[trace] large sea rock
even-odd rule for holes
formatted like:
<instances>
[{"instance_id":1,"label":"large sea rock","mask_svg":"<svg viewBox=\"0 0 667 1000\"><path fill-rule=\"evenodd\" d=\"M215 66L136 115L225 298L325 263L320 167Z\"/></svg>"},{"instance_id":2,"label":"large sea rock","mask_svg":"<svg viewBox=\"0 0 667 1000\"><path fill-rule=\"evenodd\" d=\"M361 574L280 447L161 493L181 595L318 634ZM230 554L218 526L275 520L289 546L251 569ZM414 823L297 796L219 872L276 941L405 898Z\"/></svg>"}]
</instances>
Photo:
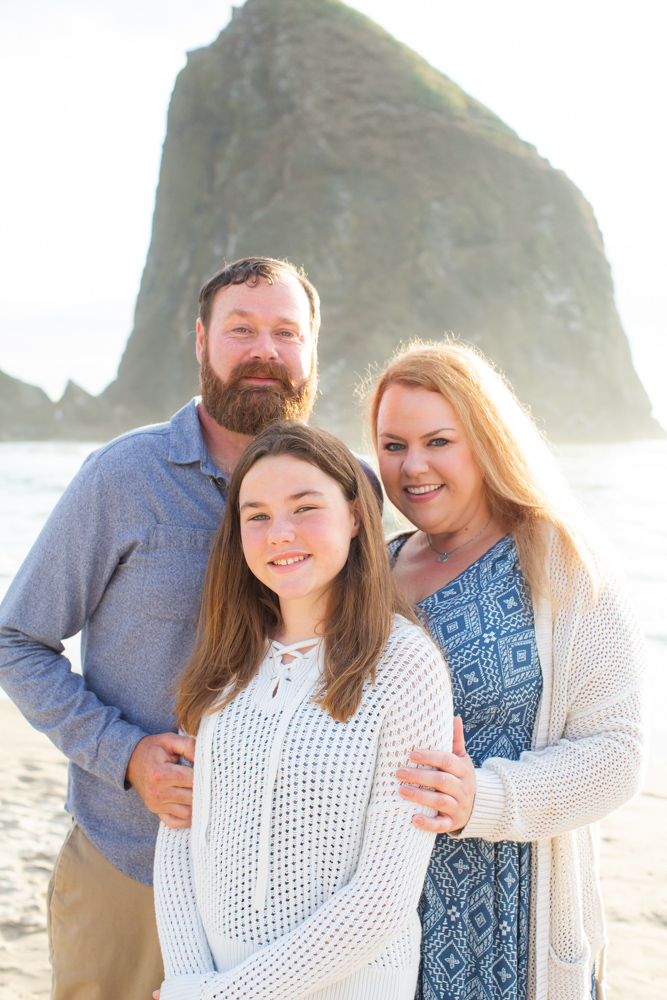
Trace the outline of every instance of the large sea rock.
<instances>
[{"instance_id":1,"label":"large sea rock","mask_svg":"<svg viewBox=\"0 0 667 1000\"><path fill-rule=\"evenodd\" d=\"M446 330L478 345L499 365L554 440L597 440L647 436L660 432L650 415L650 403L632 365L628 344L615 307L610 272L593 211L577 188L497 117L379 27L338 0L248 0L212 45L189 54L171 101L149 253L137 302L135 324L116 379L99 400L112 429L166 418L198 389L193 335L199 286L226 261L253 253L284 257L305 266L322 296L319 421L359 445L360 427L352 387L369 365L384 359L406 337L440 338ZM71 427L91 408L85 399L65 417Z\"/></svg>"}]
</instances>

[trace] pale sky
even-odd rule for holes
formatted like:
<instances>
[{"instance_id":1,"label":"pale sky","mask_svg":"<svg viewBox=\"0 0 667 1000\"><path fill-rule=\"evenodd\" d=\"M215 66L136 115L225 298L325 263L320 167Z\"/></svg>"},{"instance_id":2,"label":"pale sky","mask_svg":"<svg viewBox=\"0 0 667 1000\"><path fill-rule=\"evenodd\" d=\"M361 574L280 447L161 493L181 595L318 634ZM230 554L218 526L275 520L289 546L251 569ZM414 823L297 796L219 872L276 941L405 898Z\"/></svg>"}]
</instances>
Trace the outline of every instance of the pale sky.
<instances>
[{"instance_id":1,"label":"pale sky","mask_svg":"<svg viewBox=\"0 0 667 1000\"><path fill-rule=\"evenodd\" d=\"M0 169L0 368L59 397L69 376L95 394L112 380L132 326L133 310L148 246L169 97L187 51L212 42L230 18L230 4L221 0L0 0L0 134L4 138ZM667 427L667 328L662 300L667 264L664 235L667 227L664 51L667 40L667 4L660 0L393 0L359 0L351 5L366 13L495 112L578 185L592 205L602 231L616 287L617 303L639 372L653 400L656 413Z\"/></svg>"}]
</instances>

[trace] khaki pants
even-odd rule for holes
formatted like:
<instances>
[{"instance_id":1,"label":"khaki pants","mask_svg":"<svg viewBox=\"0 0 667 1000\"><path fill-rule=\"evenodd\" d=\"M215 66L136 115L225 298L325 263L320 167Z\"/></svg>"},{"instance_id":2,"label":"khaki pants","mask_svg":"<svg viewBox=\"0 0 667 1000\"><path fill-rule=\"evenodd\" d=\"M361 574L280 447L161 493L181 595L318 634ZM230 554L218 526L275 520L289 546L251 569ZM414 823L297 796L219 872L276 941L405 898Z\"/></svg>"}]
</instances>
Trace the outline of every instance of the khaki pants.
<instances>
[{"instance_id":1,"label":"khaki pants","mask_svg":"<svg viewBox=\"0 0 667 1000\"><path fill-rule=\"evenodd\" d=\"M51 1000L151 1000L152 991L160 987L163 977L163 968L155 920L152 890L118 871L88 840L78 825L74 824L61 849L51 879L47 896L50 956L53 972Z\"/></svg>"}]
</instances>

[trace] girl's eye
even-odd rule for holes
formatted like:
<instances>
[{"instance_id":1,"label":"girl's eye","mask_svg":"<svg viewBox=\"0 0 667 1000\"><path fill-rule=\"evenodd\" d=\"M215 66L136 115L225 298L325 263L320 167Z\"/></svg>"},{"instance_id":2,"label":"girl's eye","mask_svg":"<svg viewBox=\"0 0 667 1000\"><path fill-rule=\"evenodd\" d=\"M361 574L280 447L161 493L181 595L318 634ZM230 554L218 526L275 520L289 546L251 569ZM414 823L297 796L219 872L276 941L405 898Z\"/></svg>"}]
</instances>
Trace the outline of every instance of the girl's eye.
<instances>
[{"instance_id":1,"label":"girl's eye","mask_svg":"<svg viewBox=\"0 0 667 1000\"><path fill-rule=\"evenodd\" d=\"M268 515L264 514L258 514L253 516L248 519L250 521L260 521L269 520Z\"/></svg>"},{"instance_id":2,"label":"girl's eye","mask_svg":"<svg viewBox=\"0 0 667 1000\"><path fill-rule=\"evenodd\" d=\"M449 439L443 438L434 438L428 442L428 446L437 447L442 447L450 443Z\"/></svg>"},{"instance_id":3,"label":"girl's eye","mask_svg":"<svg viewBox=\"0 0 667 1000\"><path fill-rule=\"evenodd\" d=\"M396 452L404 449L404 445L398 442L390 442L385 445L385 450L391 452Z\"/></svg>"},{"instance_id":4,"label":"girl's eye","mask_svg":"<svg viewBox=\"0 0 667 1000\"><path fill-rule=\"evenodd\" d=\"M304 505L306 506L299 507L296 512L298 513L302 512L306 512L312 510L317 509L317 508L311 505Z\"/></svg>"}]
</instances>

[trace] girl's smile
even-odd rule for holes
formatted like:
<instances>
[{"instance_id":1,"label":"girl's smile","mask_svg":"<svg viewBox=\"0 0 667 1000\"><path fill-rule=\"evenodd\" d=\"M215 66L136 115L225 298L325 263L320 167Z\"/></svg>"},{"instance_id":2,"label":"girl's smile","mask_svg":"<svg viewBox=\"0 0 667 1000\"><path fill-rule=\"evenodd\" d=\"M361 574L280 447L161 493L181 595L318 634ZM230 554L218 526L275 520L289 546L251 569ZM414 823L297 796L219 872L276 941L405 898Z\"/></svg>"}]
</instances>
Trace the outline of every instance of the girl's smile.
<instances>
[{"instance_id":1,"label":"girl's smile","mask_svg":"<svg viewBox=\"0 0 667 1000\"><path fill-rule=\"evenodd\" d=\"M282 555L269 561L269 565L273 567L278 571L284 570L288 570L311 558L311 554L292 555Z\"/></svg>"}]
</instances>

